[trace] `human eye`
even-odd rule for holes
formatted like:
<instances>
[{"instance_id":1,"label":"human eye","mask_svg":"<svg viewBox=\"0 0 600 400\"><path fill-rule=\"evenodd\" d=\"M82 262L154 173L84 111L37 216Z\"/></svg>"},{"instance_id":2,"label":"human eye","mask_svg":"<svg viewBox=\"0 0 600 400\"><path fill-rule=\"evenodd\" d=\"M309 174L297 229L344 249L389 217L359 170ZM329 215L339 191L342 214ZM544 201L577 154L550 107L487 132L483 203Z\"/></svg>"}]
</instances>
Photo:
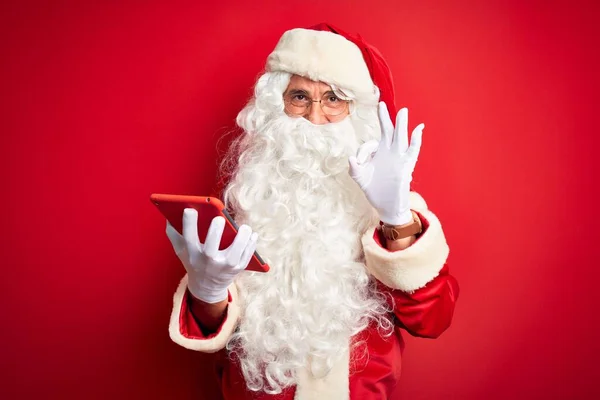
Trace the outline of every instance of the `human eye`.
<instances>
[{"instance_id":1,"label":"human eye","mask_svg":"<svg viewBox=\"0 0 600 400\"><path fill-rule=\"evenodd\" d=\"M306 107L309 103L308 97L305 91L301 90L291 90L287 95L288 100L292 105L300 107Z\"/></svg>"},{"instance_id":2,"label":"human eye","mask_svg":"<svg viewBox=\"0 0 600 400\"><path fill-rule=\"evenodd\" d=\"M332 92L329 92L323 95L323 102L329 105L336 105L342 103L342 100L336 95Z\"/></svg>"},{"instance_id":3,"label":"human eye","mask_svg":"<svg viewBox=\"0 0 600 400\"><path fill-rule=\"evenodd\" d=\"M323 95L323 99L327 102L331 103L340 102L341 100L334 92L330 91L328 92L327 92Z\"/></svg>"},{"instance_id":4,"label":"human eye","mask_svg":"<svg viewBox=\"0 0 600 400\"><path fill-rule=\"evenodd\" d=\"M300 101L304 101L306 100L306 96L303 94L293 94L292 96L292 100Z\"/></svg>"}]
</instances>

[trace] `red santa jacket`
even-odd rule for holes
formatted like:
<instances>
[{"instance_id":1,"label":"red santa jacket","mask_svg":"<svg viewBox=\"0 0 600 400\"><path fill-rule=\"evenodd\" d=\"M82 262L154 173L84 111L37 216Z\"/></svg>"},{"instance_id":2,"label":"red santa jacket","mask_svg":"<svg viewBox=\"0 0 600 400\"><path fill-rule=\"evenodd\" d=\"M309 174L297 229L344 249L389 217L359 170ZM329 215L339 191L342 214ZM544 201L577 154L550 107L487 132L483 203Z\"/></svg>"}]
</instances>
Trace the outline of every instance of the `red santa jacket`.
<instances>
[{"instance_id":1,"label":"red santa jacket","mask_svg":"<svg viewBox=\"0 0 600 400\"><path fill-rule=\"evenodd\" d=\"M450 275L446 260L449 252L440 223L436 216L428 210L426 204L418 194L411 192L411 207L420 217L424 229L418 240L408 248L398 252L389 252L382 247L378 230L372 229L363 236L362 241L367 269L377 280L381 290L390 294L389 299L393 309L394 333L388 337L383 337L373 325L351 340L362 345L350 345L349 350L326 377L321 379L314 378L306 371L298 371L298 384L277 395L251 392L247 389L237 361L228 355L224 347L235 327L240 313L235 285L231 286L226 317L217 331L209 336L204 335L190 309L193 300L187 291L187 276L183 279L175 295L170 327L171 338L177 343L187 348L208 353L204 360L214 366L211 376L203 376L198 384L210 385L216 383L225 400L253 399L258 400L291 400L324 399L378 400L389 398L399 379L401 367L401 357L404 346L401 330L405 330L414 336L433 338L437 337L450 326L459 289L456 279Z\"/></svg>"}]
</instances>

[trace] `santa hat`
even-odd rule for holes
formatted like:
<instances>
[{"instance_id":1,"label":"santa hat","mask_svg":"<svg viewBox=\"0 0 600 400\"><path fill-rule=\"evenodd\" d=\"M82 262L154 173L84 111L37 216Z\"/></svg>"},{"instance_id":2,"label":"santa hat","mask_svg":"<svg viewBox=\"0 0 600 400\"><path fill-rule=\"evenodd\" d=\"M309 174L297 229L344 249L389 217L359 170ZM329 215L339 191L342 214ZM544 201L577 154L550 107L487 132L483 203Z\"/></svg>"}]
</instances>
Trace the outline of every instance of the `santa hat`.
<instances>
[{"instance_id":1,"label":"santa hat","mask_svg":"<svg viewBox=\"0 0 600 400\"><path fill-rule=\"evenodd\" d=\"M379 51L374 47L365 42L360 35L349 34L329 24L322 23L307 29L298 28L290 30L284 33L273 51L268 57L266 67L267 71L284 71L303 76L315 81L321 81L352 91L358 101L373 99L376 85L380 92L379 100L385 102L392 118L397 114L394 99L394 87L391 73L387 64Z\"/></svg>"}]
</instances>

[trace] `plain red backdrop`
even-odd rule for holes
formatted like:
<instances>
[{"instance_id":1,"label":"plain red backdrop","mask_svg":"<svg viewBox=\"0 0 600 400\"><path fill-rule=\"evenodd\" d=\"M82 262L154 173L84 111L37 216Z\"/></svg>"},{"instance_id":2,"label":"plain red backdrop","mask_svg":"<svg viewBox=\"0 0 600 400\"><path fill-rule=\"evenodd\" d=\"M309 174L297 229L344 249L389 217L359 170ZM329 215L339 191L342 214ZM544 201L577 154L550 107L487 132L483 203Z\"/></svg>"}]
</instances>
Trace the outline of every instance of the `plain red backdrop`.
<instances>
[{"instance_id":1,"label":"plain red backdrop","mask_svg":"<svg viewBox=\"0 0 600 400\"><path fill-rule=\"evenodd\" d=\"M451 249L449 261L462 289L452 327L438 340L408 338L398 399L582 399L600 396L597 314L600 303L596 197L598 142L598 8L591 3L567 2L385 2L372 0L363 2L310 1L210 2L2 2L0 33L2 91L0 137L1 208L3 213L0 290L2 304L0 398L121 399L198 399L203 390L193 380L203 369L201 355L170 343L167 330L171 297L183 272L164 234L164 220L147 199L151 192L204 194L212 189L217 165L216 141L230 130L269 54L283 30L325 21L360 34L382 51L394 72L398 106L409 106L411 127L425 121L424 141L413 184L443 223Z\"/></svg>"}]
</instances>

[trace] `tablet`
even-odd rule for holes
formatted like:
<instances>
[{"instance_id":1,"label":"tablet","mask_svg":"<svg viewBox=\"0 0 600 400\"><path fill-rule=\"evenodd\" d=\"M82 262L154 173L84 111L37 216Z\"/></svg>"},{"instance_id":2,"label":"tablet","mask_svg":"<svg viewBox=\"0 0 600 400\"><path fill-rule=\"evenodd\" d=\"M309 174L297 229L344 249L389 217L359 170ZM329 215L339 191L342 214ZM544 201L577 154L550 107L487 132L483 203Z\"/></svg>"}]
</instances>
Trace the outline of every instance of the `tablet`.
<instances>
[{"instance_id":1,"label":"tablet","mask_svg":"<svg viewBox=\"0 0 600 400\"><path fill-rule=\"evenodd\" d=\"M198 233L200 241L204 244L210 224L215 217L220 216L225 218L225 226L220 245L220 250L225 249L231 245L237 233L238 227L233 219L226 210L224 205L219 199L214 197L192 196L165 194L151 194L150 200L177 231L182 235L182 221L184 208L192 208L198 210ZM257 252L255 252L246 270L261 272L267 272L269 267L260 256Z\"/></svg>"}]
</instances>

